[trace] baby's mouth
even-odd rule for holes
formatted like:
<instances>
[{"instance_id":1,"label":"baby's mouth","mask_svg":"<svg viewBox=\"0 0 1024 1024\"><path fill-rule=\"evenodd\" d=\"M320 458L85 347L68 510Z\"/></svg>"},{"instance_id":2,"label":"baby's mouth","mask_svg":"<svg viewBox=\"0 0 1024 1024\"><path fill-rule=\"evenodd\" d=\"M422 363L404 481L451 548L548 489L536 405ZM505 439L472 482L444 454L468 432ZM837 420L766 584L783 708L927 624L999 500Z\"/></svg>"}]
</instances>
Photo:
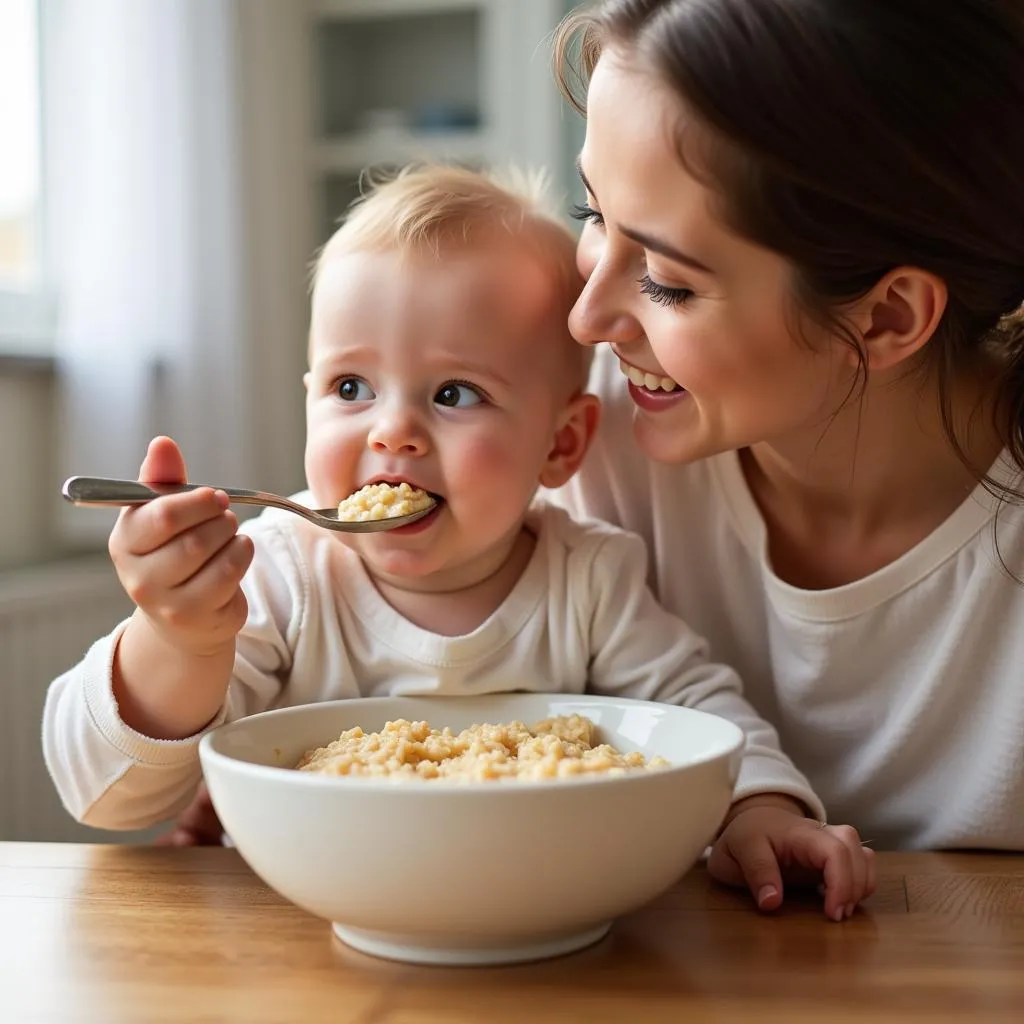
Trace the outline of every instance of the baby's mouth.
<instances>
[{"instance_id":1,"label":"baby's mouth","mask_svg":"<svg viewBox=\"0 0 1024 1024\"><path fill-rule=\"evenodd\" d=\"M367 481L367 485L386 484L396 487L403 483L407 484L411 488L418 491L422 491L432 498L438 507L442 506L445 502L444 497L438 493L430 490L408 479L392 476L393 477L382 476L384 477L373 478Z\"/></svg>"},{"instance_id":2,"label":"baby's mouth","mask_svg":"<svg viewBox=\"0 0 1024 1024\"><path fill-rule=\"evenodd\" d=\"M619 362L620 370L634 386L655 393L682 390L682 386L669 377L644 371L627 363L620 358Z\"/></svg>"}]
</instances>

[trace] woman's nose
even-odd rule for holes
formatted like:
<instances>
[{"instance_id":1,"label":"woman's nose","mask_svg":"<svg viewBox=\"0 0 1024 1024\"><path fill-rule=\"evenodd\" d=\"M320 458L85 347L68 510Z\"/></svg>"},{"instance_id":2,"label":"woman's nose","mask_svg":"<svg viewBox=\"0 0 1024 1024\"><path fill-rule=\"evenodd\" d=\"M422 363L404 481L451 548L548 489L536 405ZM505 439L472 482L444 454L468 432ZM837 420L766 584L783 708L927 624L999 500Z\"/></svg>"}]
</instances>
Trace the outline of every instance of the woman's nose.
<instances>
[{"instance_id":1,"label":"woman's nose","mask_svg":"<svg viewBox=\"0 0 1024 1024\"><path fill-rule=\"evenodd\" d=\"M426 453L429 446L426 432L411 411L403 408L382 409L368 434L367 442L370 449L379 453L412 456L420 456Z\"/></svg>"},{"instance_id":2,"label":"woman's nose","mask_svg":"<svg viewBox=\"0 0 1024 1024\"><path fill-rule=\"evenodd\" d=\"M583 237L580 242L577 254L577 264L586 283L569 316L569 331L580 344L592 345L604 342L625 344L643 339L643 329L632 312L631 305L637 294L635 276L624 262L608 252L607 244L599 240Z\"/></svg>"}]
</instances>

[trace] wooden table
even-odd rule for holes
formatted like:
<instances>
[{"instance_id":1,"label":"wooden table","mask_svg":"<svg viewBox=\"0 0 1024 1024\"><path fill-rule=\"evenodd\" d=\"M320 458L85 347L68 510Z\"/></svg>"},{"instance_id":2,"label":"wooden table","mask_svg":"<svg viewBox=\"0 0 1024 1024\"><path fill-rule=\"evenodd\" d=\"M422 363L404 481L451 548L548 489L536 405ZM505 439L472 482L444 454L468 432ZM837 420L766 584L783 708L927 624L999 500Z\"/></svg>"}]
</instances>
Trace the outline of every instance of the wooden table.
<instances>
[{"instance_id":1,"label":"wooden table","mask_svg":"<svg viewBox=\"0 0 1024 1024\"><path fill-rule=\"evenodd\" d=\"M620 922L600 945L570 957L522 967L462 969L411 967L361 956L333 939L327 925L288 904L263 885L232 850L0 843L0 1023L5 1024L132 1024L205 1022L375 1024L547 1024L590 1021L624 1024L667 1021L843 1024L847 1022L1024 1021L1024 855L880 854L880 889L862 912L843 924L827 922L810 894L794 896L774 918L756 914L744 894L718 888L699 867L663 898Z\"/></svg>"}]
</instances>

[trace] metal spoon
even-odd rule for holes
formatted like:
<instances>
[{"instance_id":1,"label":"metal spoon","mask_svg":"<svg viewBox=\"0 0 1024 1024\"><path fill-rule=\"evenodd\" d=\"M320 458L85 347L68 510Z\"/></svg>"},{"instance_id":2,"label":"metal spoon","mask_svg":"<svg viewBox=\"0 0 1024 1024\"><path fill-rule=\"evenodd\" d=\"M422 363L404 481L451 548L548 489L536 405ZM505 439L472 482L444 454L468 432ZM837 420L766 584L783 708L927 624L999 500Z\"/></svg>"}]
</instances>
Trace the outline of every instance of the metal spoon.
<instances>
[{"instance_id":1,"label":"metal spoon","mask_svg":"<svg viewBox=\"0 0 1024 1024\"><path fill-rule=\"evenodd\" d=\"M145 484L130 480L75 476L65 481L62 490L63 497L74 504L84 506L132 506L144 504L161 496L186 492L213 485L193 484ZM295 513L315 524L330 530L357 533L367 533L389 530L410 524L429 514L436 506L436 500L427 508L408 515L376 520L350 522L339 520L337 508L311 510L284 497L266 492L225 487L215 487L227 495L232 503L274 507Z\"/></svg>"}]
</instances>

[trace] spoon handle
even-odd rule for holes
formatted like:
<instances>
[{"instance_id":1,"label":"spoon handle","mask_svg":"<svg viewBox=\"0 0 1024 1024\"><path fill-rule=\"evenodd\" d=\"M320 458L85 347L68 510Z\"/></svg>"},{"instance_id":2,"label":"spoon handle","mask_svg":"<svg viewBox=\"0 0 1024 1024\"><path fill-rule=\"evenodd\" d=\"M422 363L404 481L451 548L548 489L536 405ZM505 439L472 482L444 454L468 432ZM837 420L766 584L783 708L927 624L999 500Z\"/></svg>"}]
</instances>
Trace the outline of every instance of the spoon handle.
<instances>
[{"instance_id":1,"label":"spoon handle","mask_svg":"<svg viewBox=\"0 0 1024 1024\"><path fill-rule=\"evenodd\" d=\"M77 505L94 506L130 506L144 504L162 495L176 494L195 490L208 485L192 483L179 484L143 483L133 480L80 476L75 476L66 480L61 491L65 499ZM242 503L263 503L264 496L260 492L226 487L214 488L222 491L235 501Z\"/></svg>"}]
</instances>

